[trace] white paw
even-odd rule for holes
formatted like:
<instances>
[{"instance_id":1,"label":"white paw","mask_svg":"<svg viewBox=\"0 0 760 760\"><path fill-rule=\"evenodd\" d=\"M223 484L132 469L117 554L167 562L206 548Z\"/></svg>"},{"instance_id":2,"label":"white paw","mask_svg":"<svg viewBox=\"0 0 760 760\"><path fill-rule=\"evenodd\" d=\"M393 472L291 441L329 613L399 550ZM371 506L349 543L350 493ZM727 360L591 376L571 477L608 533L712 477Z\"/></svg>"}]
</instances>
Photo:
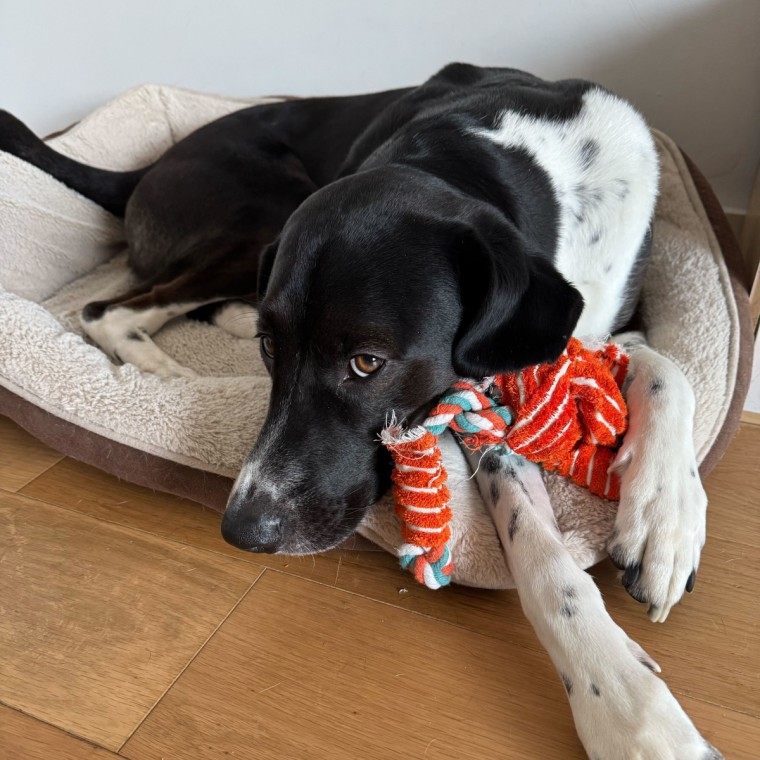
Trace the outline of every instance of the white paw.
<instances>
[{"instance_id":1,"label":"white paw","mask_svg":"<svg viewBox=\"0 0 760 760\"><path fill-rule=\"evenodd\" d=\"M191 379L199 376L194 370L180 364L168 357L164 356L155 362L150 361L137 363L138 362L131 362L144 372L154 374L162 378L186 378Z\"/></svg>"},{"instance_id":2,"label":"white paw","mask_svg":"<svg viewBox=\"0 0 760 760\"><path fill-rule=\"evenodd\" d=\"M189 378L198 377L194 371L178 363L161 350L151 339L149 330L142 326L144 322L154 329L159 321L155 314L165 321L169 314L175 314L169 309L153 309L140 312L136 312L120 307L105 311L99 318L82 318L81 323L86 334L108 355L124 364L132 364L145 373L155 374L163 378L180 377Z\"/></svg>"},{"instance_id":3,"label":"white paw","mask_svg":"<svg viewBox=\"0 0 760 760\"><path fill-rule=\"evenodd\" d=\"M722 760L722 755L703 738L662 680L654 674L660 669L643 650L617 627L614 651L608 651L612 658L600 658L597 672L590 671L582 674L563 674L578 734L591 760ZM607 646L613 639L605 639Z\"/></svg>"},{"instance_id":4,"label":"white paw","mask_svg":"<svg viewBox=\"0 0 760 760\"><path fill-rule=\"evenodd\" d=\"M214 315L212 319L214 324L235 337L252 340L257 334L257 312L251 304L240 301L231 301L224 304Z\"/></svg>"},{"instance_id":5,"label":"white paw","mask_svg":"<svg viewBox=\"0 0 760 760\"><path fill-rule=\"evenodd\" d=\"M622 583L634 598L649 605L649 617L654 622L663 622L685 591L692 591L705 537L707 498L699 477L693 442L694 395L685 377L674 364L647 349L643 349L628 391L629 429L612 468L621 476L621 496L614 529L608 543L608 552L614 564L623 571Z\"/></svg>"},{"instance_id":6,"label":"white paw","mask_svg":"<svg viewBox=\"0 0 760 760\"><path fill-rule=\"evenodd\" d=\"M139 341L126 339L118 343L111 353L118 360L125 364L132 364L143 372L156 375L162 378L196 378L198 374L191 369L178 363L159 348L148 336Z\"/></svg>"},{"instance_id":7,"label":"white paw","mask_svg":"<svg viewBox=\"0 0 760 760\"><path fill-rule=\"evenodd\" d=\"M690 437L687 443L663 452L641 437L633 437L625 442L615 462L614 469L622 470L620 503L613 532L608 542L608 552L613 563L623 571L622 582L628 592L638 601L649 605L649 617L654 622L664 622L673 606L679 601L684 592L693 590L702 548L705 542L707 497L701 483Z\"/></svg>"},{"instance_id":8,"label":"white paw","mask_svg":"<svg viewBox=\"0 0 760 760\"><path fill-rule=\"evenodd\" d=\"M179 364L161 350L150 338L169 321L200 306L204 302L187 302L162 306L145 304L139 310L108 302L97 302L87 305L82 313L80 321L83 329L92 341L111 357L125 364L132 364L144 372L154 374L164 378L177 377L192 378L198 376L194 371Z\"/></svg>"},{"instance_id":9,"label":"white paw","mask_svg":"<svg viewBox=\"0 0 760 760\"><path fill-rule=\"evenodd\" d=\"M172 378L176 377L191 378L198 377L193 370L178 363L157 346L147 335L143 340L138 341L127 339L119 343L113 352L114 358L126 364L132 364L143 372L156 375L162 378Z\"/></svg>"}]
</instances>

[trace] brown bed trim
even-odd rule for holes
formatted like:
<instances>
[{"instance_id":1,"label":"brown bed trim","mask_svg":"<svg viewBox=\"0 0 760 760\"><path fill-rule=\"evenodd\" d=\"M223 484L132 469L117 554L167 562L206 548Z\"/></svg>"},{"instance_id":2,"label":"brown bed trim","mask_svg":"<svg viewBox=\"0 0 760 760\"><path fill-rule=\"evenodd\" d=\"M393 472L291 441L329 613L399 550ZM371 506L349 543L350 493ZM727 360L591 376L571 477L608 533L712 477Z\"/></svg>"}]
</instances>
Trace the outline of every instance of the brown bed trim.
<instances>
[{"instance_id":1,"label":"brown bed trim","mask_svg":"<svg viewBox=\"0 0 760 760\"><path fill-rule=\"evenodd\" d=\"M6 415L36 438L63 454L96 467L117 477L139 485L192 500L219 512L223 511L233 481L229 478L209 473L169 461L87 431L40 408L0 386L0 414ZM753 345L749 298L745 283L744 263L738 245L724 213L710 185L693 162L683 154L719 243L728 268L740 323L740 354L735 389L728 413L717 439L700 467L700 473L704 476L709 473L723 454L736 433L751 377ZM373 546L360 537L348 541L347 548L367 548Z\"/></svg>"},{"instance_id":2,"label":"brown bed trim","mask_svg":"<svg viewBox=\"0 0 760 760\"><path fill-rule=\"evenodd\" d=\"M722 208L708 181L687 154L681 150L683 156L715 234L728 270L739 319L739 354L736 380L732 399L722 427L713 445L700 466L700 474L703 478L711 471L723 455L738 431L742 411L751 380L753 356L753 330L745 264L739 245Z\"/></svg>"},{"instance_id":3,"label":"brown bed trim","mask_svg":"<svg viewBox=\"0 0 760 760\"><path fill-rule=\"evenodd\" d=\"M233 482L231 478L209 473L179 464L114 441L64 420L36 406L0 386L0 413L7 416L36 438L52 448L72 458L93 466L126 481L155 490L166 492L198 502L219 512L223 511Z\"/></svg>"}]
</instances>

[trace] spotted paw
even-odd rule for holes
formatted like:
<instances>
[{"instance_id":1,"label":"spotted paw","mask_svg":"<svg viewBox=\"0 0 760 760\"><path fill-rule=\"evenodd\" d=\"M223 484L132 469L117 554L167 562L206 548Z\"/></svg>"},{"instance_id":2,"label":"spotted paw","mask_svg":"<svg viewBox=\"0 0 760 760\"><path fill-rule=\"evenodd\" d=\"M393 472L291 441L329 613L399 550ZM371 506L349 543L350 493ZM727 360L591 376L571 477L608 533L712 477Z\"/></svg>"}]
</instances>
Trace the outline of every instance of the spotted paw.
<instances>
[{"instance_id":1,"label":"spotted paw","mask_svg":"<svg viewBox=\"0 0 760 760\"><path fill-rule=\"evenodd\" d=\"M174 362L170 365L157 366L154 368L148 368L143 370L157 375L163 378L183 378L190 379L197 378L198 374L193 370L187 367Z\"/></svg>"},{"instance_id":2,"label":"spotted paw","mask_svg":"<svg viewBox=\"0 0 760 760\"><path fill-rule=\"evenodd\" d=\"M153 374L165 379L172 378L194 378L198 376L194 370L180 364L168 356L151 342L150 344L142 344L138 347L125 346L118 351L113 352L114 358L125 364L132 364L144 373Z\"/></svg>"},{"instance_id":3,"label":"spotted paw","mask_svg":"<svg viewBox=\"0 0 760 760\"><path fill-rule=\"evenodd\" d=\"M722 760L722 754L704 739L665 684L656 674L660 669L649 656L618 627L616 632L605 638L608 648L605 654L609 659L598 659L596 666L573 670L563 676L579 736L590 758L624 760Z\"/></svg>"},{"instance_id":4,"label":"spotted paw","mask_svg":"<svg viewBox=\"0 0 760 760\"><path fill-rule=\"evenodd\" d=\"M612 561L622 572L622 583L630 595L639 602L647 604L649 617L654 622L664 622L673 606L680 600L684 592L693 591L702 548L705 542L707 497L701 483L690 440L678 450L661 451L649 441L634 437L623 446L613 467L622 472L620 502L614 530L608 542L608 552Z\"/></svg>"}]
</instances>

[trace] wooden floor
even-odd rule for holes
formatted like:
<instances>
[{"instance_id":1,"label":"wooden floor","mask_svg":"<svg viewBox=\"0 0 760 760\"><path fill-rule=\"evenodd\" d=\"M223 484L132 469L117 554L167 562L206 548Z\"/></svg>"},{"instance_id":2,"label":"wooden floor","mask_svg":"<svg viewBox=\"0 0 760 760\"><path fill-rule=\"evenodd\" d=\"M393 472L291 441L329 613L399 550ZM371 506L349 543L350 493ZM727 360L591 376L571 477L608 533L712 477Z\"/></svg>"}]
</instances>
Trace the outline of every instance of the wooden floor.
<instances>
[{"instance_id":1,"label":"wooden floor","mask_svg":"<svg viewBox=\"0 0 760 760\"><path fill-rule=\"evenodd\" d=\"M313 558L246 556L227 547L219 537L219 516L190 503L125 484L48 450L6 420L0 419L0 759L21 760L130 758L134 760L273 759L395 759L583 758L558 678L521 613L516 594L452 588L435 593L416 586L388 554L336 552ZM615 619L658 660L669 683L706 737L734 760L760 756L760 429L746 424L706 485L711 498L709 538L695 590L661 627L647 622L645 610L623 592L607 562L593 570Z\"/></svg>"}]
</instances>

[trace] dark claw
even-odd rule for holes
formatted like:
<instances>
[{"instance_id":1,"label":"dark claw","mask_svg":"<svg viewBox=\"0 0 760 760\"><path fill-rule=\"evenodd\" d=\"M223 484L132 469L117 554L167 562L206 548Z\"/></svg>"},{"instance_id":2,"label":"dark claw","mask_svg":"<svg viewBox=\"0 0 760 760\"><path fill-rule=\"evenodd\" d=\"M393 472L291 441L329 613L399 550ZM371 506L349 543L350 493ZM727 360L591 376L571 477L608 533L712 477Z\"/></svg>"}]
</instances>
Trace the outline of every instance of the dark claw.
<instances>
[{"instance_id":1,"label":"dark claw","mask_svg":"<svg viewBox=\"0 0 760 760\"><path fill-rule=\"evenodd\" d=\"M657 673L656 669L655 668L651 663L649 660L643 658L639 658L639 662L645 667L653 673Z\"/></svg>"},{"instance_id":2,"label":"dark claw","mask_svg":"<svg viewBox=\"0 0 760 760\"><path fill-rule=\"evenodd\" d=\"M632 598L641 603L651 603L647 595L645 590L641 588L639 584L633 584L629 587L626 587L626 590Z\"/></svg>"},{"instance_id":3,"label":"dark claw","mask_svg":"<svg viewBox=\"0 0 760 760\"><path fill-rule=\"evenodd\" d=\"M641 571L641 564L631 565L625 569L622 579L622 583L626 589L635 584L636 584L639 579Z\"/></svg>"},{"instance_id":4,"label":"dark claw","mask_svg":"<svg viewBox=\"0 0 760 760\"><path fill-rule=\"evenodd\" d=\"M692 571L686 582L685 591L689 593L693 591L695 584L696 571L692 569Z\"/></svg>"}]
</instances>

